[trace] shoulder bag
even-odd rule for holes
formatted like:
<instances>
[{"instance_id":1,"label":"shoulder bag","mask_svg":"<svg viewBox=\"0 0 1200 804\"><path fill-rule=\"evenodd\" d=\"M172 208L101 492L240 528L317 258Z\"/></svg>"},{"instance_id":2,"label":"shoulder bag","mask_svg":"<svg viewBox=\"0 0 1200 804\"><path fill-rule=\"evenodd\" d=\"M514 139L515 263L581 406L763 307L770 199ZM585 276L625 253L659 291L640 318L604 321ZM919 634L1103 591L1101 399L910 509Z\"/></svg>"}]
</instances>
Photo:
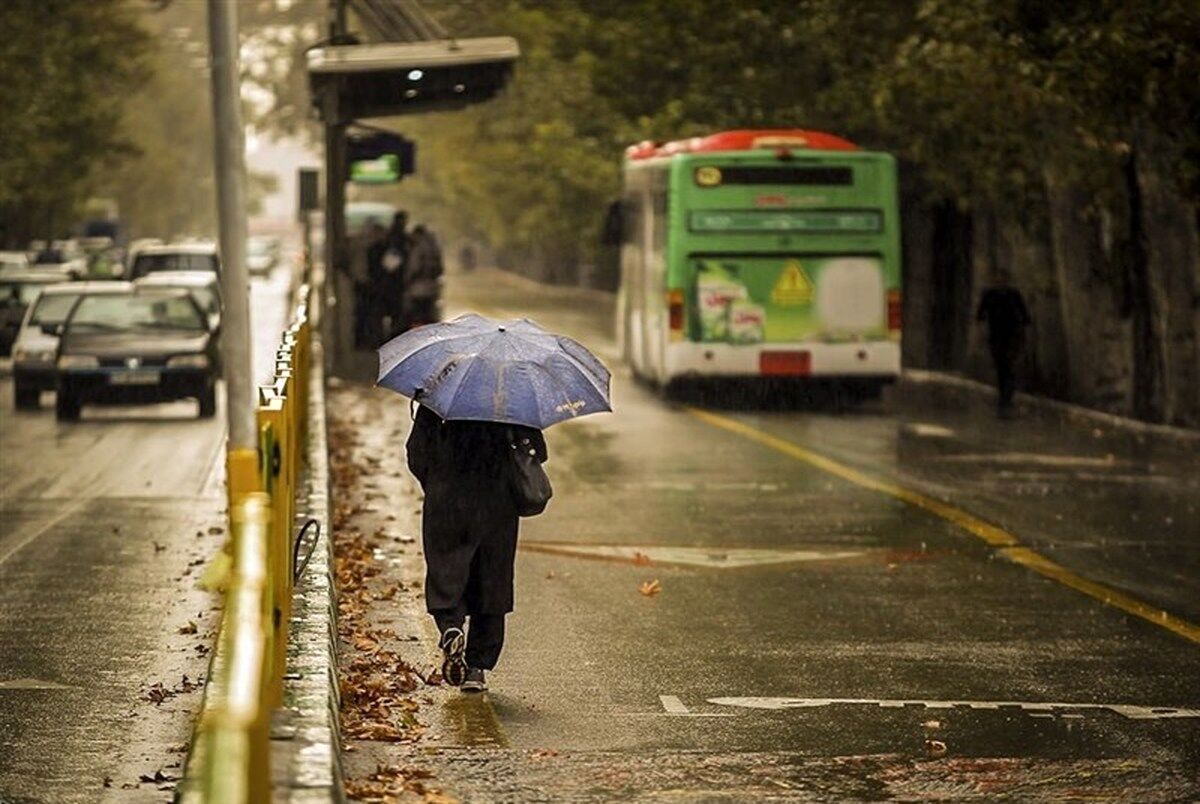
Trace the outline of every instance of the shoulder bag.
<instances>
[{"instance_id":1,"label":"shoulder bag","mask_svg":"<svg viewBox=\"0 0 1200 804\"><path fill-rule=\"evenodd\" d=\"M508 476L511 493L518 515L522 517L536 516L543 512L552 496L553 490L530 439L517 436L511 428L507 431L510 450L510 458L508 464Z\"/></svg>"}]
</instances>

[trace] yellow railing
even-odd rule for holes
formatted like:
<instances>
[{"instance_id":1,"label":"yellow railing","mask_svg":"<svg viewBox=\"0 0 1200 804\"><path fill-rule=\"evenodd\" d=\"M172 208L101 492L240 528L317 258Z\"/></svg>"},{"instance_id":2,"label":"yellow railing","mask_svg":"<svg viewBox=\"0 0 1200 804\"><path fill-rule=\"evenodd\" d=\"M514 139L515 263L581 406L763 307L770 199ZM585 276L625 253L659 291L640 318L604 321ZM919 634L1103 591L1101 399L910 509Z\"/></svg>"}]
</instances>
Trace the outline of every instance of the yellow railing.
<instances>
[{"instance_id":1,"label":"yellow railing","mask_svg":"<svg viewBox=\"0 0 1200 804\"><path fill-rule=\"evenodd\" d=\"M225 601L218 639L181 798L188 802L266 802L270 796L269 737L270 712L282 702L294 575L294 540L297 494L301 477L307 426L308 383L311 354L311 328L308 317L309 287L300 286L295 311L276 351L272 381L260 388L256 417L259 436L257 455L229 455L230 538L222 559L227 571L217 572ZM256 458L257 472L249 461Z\"/></svg>"}]
</instances>

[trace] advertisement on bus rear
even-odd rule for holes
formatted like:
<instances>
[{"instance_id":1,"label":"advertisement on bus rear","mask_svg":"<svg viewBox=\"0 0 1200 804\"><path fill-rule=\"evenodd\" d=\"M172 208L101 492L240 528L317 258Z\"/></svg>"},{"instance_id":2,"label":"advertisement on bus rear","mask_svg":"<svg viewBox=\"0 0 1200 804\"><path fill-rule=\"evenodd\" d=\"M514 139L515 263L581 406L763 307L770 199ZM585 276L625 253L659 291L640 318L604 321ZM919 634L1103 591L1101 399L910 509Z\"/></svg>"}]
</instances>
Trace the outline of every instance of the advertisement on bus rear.
<instances>
[{"instance_id":1,"label":"advertisement on bus rear","mask_svg":"<svg viewBox=\"0 0 1200 804\"><path fill-rule=\"evenodd\" d=\"M885 276L883 260L878 256L746 255L721 255L691 258L693 279L689 336L693 341L744 344L812 341L839 342L888 338L886 296L894 281Z\"/></svg>"}]
</instances>

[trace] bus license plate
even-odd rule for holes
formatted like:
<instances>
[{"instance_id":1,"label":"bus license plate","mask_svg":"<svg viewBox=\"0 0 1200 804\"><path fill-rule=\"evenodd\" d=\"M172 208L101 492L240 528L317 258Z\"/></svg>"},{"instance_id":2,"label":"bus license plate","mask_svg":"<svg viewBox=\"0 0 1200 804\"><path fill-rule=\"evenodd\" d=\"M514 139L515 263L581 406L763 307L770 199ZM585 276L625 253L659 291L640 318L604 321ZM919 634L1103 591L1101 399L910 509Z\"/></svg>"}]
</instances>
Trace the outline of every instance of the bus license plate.
<instances>
[{"instance_id":1,"label":"bus license plate","mask_svg":"<svg viewBox=\"0 0 1200 804\"><path fill-rule=\"evenodd\" d=\"M110 384L115 385L155 385L159 383L160 377L160 373L156 371L119 371L111 374L109 380Z\"/></svg>"},{"instance_id":2,"label":"bus license plate","mask_svg":"<svg viewBox=\"0 0 1200 804\"><path fill-rule=\"evenodd\" d=\"M760 371L761 375L778 376L808 376L811 372L811 353L807 351L765 351L760 354Z\"/></svg>"}]
</instances>

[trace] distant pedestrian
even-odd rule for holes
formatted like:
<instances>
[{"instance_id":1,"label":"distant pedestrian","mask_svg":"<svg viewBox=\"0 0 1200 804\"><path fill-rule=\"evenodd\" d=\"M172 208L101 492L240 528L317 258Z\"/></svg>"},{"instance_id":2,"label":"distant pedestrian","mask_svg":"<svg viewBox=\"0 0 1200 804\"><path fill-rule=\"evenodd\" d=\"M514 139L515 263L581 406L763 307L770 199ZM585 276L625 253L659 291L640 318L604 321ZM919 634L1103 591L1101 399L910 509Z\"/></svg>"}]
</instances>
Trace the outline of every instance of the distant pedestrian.
<instances>
[{"instance_id":1,"label":"distant pedestrian","mask_svg":"<svg viewBox=\"0 0 1200 804\"><path fill-rule=\"evenodd\" d=\"M436 322L439 318L437 309L443 271L443 261L440 246L432 232L422 225L418 225L413 228L410 240L411 246L405 269L404 285L405 303L404 315L406 328Z\"/></svg>"},{"instance_id":2,"label":"distant pedestrian","mask_svg":"<svg viewBox=\"0 0 1200 804\"><path fill-rule=\"evenodd\" d=\"M509 470L515 448L531 451L531 458L542 464L548 458L542 431L529 427L482 421L444 421L428 407L419 406L407 445L408 466L424 488L423 543L427 570L425 586L426 605L441 634L439 645L444 655L443 676L447 683L475 693L486 689L485 671L494 669L504 643L505 615L513 610L513 580L518 531L518 503L513 494Z\"/></svg>"},{"instance_id":3,"label":"distant pedestrian","mask_svg":"<svg viewBox=\"0 0 1200 804\"><path fill-rule=\"evenodd\" d=\"M386 229L375 219L371 219L365 227L366 245L361 254L352 255L351 264L351 278L354 283L354 342L356 348L375 348L381 340L382 329L376 320L377 311L373 298L373 285L375 278L381 271L381 264L385 243Z\"/></svg>"},{"instance_id":4,"label":"distant pedestrian","mask_svg":"<svg viewBox=\"0 0 1200 804\"><path fill-rule=\"evenodd\" d=\"M380 246L378 266L372 280L372 299L375 310L375 318L379 320L383 336L381 340L385 340L405 330L403 318L404 292L404 273L411 246L410 238L407 228L407 213L400 211L394 215L392 223Z\"/></svg>"},{"instance_id":5,"label":"distant pedestrian","mask_svg":"<svg viewBox=\"0 0 1200 804\"><path fill-rule=\"evenodd\" d=\"M460 269L465 273L469 273L475 269L477 260L474 248L469 243L464 245L460 248L459 255L459 261Z\"/></svg>"},{"instance_id":6,"label":"distant pedestrian","mask_svg":"<svg viewBox=\"0 0 1200 804\"><path fill-rule=\"evenodd\" d=\"M1025 331L1031 320L1023 297L1019 290L1012 286L1007 274L1000 274L995 284L983 292L977 312L977 321L987 323L989 347L996 373L998 392L998 415L1005 417L1011 415L1012 403L1016 388L1016 365L1023 351L1025 340Z\"/></svg>"}]
</instances>

